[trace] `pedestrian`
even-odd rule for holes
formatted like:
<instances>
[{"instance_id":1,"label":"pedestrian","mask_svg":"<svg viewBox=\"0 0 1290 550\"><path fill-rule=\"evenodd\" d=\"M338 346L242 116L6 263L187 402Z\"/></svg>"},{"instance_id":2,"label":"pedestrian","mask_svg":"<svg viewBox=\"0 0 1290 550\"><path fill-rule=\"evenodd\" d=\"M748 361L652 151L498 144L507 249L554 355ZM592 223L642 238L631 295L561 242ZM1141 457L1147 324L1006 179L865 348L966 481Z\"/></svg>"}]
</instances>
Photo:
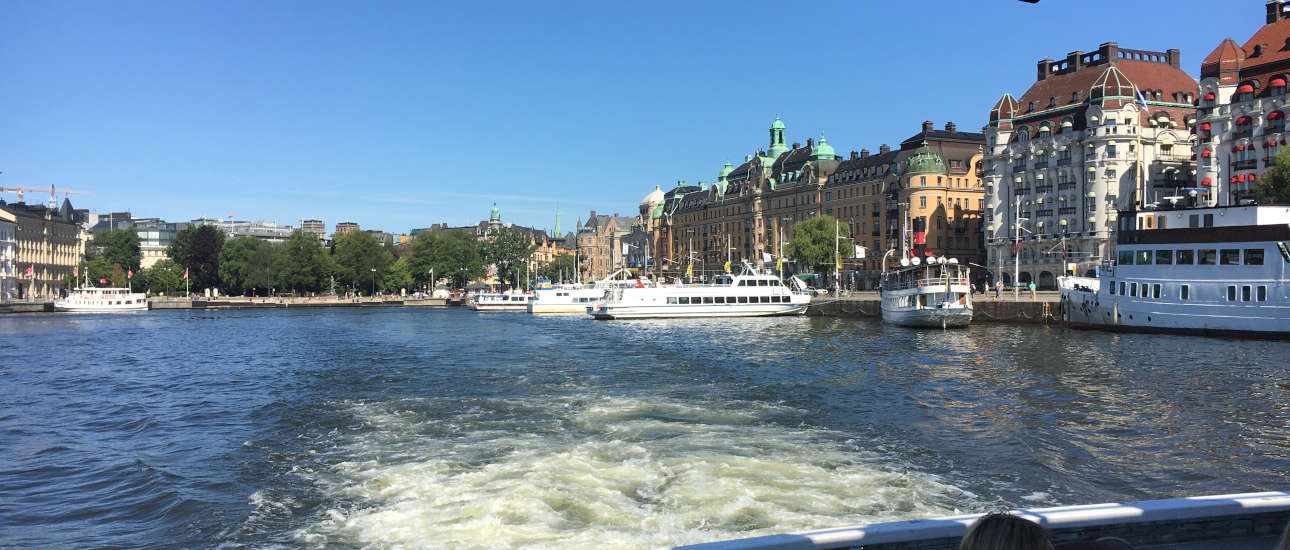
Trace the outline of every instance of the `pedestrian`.
<instances>
[{"instance_id":1,"label":"pedestrian","mask_svg":"<svg viewBox=\"0 0 1290 550\"><path fill-rule=\"evenodd\" d=\"M995 287L996 293L996 300L1000 299L1001 295L1001 290L1003 286L1003 280L998 280L1000 281L996 281Z\"/></svg>"}]
</instances>

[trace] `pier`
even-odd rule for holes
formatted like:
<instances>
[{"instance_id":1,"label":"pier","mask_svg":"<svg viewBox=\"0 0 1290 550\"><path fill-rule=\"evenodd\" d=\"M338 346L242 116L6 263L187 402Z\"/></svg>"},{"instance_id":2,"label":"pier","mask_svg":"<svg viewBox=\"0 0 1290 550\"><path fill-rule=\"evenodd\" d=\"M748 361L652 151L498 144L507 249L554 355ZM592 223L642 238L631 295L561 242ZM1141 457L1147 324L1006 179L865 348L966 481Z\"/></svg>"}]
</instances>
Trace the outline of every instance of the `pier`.
<instances>
[{"instance_id":1,"label":"pier","mask_svg":"<svg viewBox=\"0 0 1290 550\"><path fill-rule=\"evenodd\" d=\"M1015 300L1010 292L1003 292L998 299L992 293L973 295L974 313L972 323L985 323L1055 324L1060 322L1059 295L1054 291L1037 292L1032 298L1030 291L1025 291ZM877 291L852 292L842 297L821 296L815 299L808 308L807 315L814 316L859 317L881 318L880 298Z\"/></svg>"}]
</instances>

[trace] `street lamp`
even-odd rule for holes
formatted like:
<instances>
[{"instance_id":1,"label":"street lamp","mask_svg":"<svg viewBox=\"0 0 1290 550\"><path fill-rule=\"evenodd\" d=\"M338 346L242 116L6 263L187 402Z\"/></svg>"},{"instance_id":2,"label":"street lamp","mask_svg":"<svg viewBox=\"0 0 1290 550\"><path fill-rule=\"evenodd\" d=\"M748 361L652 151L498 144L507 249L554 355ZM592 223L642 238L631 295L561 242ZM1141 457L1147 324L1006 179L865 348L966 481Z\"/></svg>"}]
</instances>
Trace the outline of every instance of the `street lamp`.
<instances>
[{"instance_id":1,"label":"street lamp","mask_svg":"<svg viewBox=\"0 0 1290 550\"><path fill-rule=\"evenodd\" d=\"M371 267L370 271L373 275L372 276L372 296L375 296L375 275L376 269Z\"/></svg>"}]
</instances>

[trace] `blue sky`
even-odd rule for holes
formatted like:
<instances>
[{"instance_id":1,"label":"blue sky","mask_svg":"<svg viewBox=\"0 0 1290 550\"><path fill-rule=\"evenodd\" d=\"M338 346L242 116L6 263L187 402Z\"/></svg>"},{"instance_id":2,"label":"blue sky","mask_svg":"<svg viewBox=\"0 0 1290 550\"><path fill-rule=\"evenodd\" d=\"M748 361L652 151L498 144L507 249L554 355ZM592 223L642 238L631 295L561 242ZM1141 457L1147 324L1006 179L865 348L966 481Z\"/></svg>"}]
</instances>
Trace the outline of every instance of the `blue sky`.
<instances>
[{"instance_id":1,"label":"blue sky","mask_svg":"<svg viewBox=\"0 0 1290 550\"><path fill-rule=\"evenodd\" d=\"M736 164L767 141L767 128L777 112L784 118L790 143L825 134L839 153L897 143L917 131L923 119L977 131L1003 91L1019 95L1034 81L1036 61L1112 41L1131 49L1182 49L1183 68L1196 77L1202 58L1227 35L1243 43L1263 22L1265 2L1154 2L1041 0L1038 6L1013 0L922 2L356 2L296 1L52 2L6 1L0 24L0 186L51 185L93 193L72 198L75 206L180 221L207 215L294 223L299 217L358 222L362 227L398 232L435 223L468 224L485 218L495 200L505 221L552 229L557 202L565 231L591 210L629 215L653 186L713 180L725 160Z\"/></svg>"}]
</instances>

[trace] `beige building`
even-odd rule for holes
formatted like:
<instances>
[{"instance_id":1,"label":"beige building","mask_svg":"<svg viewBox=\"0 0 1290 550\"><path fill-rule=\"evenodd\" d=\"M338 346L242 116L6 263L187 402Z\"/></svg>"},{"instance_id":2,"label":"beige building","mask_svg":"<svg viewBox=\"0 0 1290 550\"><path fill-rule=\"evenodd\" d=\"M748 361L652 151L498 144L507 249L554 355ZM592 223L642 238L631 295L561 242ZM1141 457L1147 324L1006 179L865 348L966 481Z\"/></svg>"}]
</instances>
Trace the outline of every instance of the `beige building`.
<instances>
[{"instance_id":1,"label":"beige building","mask_svg":"<svg viewBox=\"0 0 1290 550\"><path fill-rule=\"evenodd\" d=\"M21 203L7 204L0 202L0 208L13 218L15 225L15 236L16 252L14 262L17 280L17 293L21 296L53 297L62 289L62 278L72 275L73 270L84 258L85 245L88 235L68 200L64 200L61 208L51 209L44 206Z\"/></svg>"},{"instance_id":2,"label":"beige building","mask_svg":"<svg viewBox=\"0 0 1290 550\"><path fill-rule=\"evenodd\" d=\"M612 215L602 215L592 210L588 220L577 227L576 246L578 271L582 280L587 281L602 279L617 269L623 266L624 258L622 251L623 238L631 232L637 218L620 216L616 213Z\"/></svg>"},{"instance_id":3,"label":"beige building","mask_svg":"<svg viewBox=\"0 0 1290 550\"><path fill-rule=\"evenodd\" d=\"M15 261L17 248L16 237L17 224L15 215L5 210L0 210L0 302L7 302L17 296L17 281Z\"/></svg>"}]
</instances>

